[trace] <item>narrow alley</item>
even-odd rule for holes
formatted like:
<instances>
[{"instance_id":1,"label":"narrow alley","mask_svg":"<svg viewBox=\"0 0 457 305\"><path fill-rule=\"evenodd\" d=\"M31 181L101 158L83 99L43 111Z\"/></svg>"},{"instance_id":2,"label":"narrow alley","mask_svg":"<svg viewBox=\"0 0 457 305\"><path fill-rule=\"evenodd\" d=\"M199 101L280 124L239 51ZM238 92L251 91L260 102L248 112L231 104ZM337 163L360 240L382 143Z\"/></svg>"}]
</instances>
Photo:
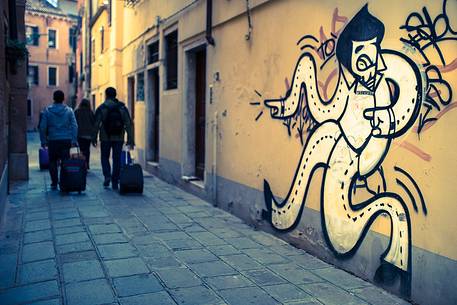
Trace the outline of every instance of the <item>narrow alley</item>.
<instances>
[{"instance_id":1,"label":"narrow alley","mask_svg":"<svg viewBox=\"0 0 457 305\"><path fill-rule=\"evenodd\" d=\"M48 172L38 170L37 161L38 142L36 134L29 134L30 180L12 185L3 226L0 232L0 303L4 305L17 304L75 305L114 304L131 305L204 304L212 305L223 304L309 304L409 304L377 287L330 265L266 233L254 230L234 216L150 175L145 175L145 192L143 196L121 196L110 189L103 189L99 160L92 160L93 167L88 176L88 189L84 195L62 195L56 191L50 191Z\"/></svg>"}]
</instances>

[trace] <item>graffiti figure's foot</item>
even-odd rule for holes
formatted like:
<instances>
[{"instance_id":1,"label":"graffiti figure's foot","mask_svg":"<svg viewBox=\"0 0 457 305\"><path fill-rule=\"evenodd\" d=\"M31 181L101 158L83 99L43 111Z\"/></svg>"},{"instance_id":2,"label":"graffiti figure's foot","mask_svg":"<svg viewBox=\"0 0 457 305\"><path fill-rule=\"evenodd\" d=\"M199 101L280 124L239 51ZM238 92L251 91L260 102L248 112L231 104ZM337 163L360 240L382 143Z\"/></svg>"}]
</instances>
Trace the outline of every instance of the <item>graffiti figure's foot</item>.
<instances>
[{"instance_id":1,"label":"graffiti figure's foot","mask_svg":"<svg viewBox=\"0 0 457 305\"><path fill-rule=\"evenodd\" d=\"M388 285L388 286L393 285L398 278L399 276L400 269L391 264L386 262L382 262L380 266L377 269L374 277L374 281L377 283Z\"/></svg>"},{"instance_id":2,"label":"graffiti figure's foot","mask_svg":"<svg viewBox=\"0 0 457 305\"><path fill-rule=\"evenodd\" d=\"M269 184L265 179L264 181L264 195L266 207L266 211L264 208L262 211L262 219L267 220L270 224L272 221L272 203L273 195Z\"/></svg>"},{"instance_id":3,"label":"graffiti figure's foot","mask_svg":"<svg viewBox=\"0 0 457 305\"><path fill-rule=\"evenodd\" d=\"M374 278L375 283L383 284L389 286L393 285L398 279L402 280L404 278L409 278L410 274L407 272L399 268L394 265L387 262L383 261L376 271Z\"/></svg>"},{"instance_id":4,"label":"graffiti figure's foot","mask_svg":"<svg viewBox=\"0 0 457 305\"><path fill-rule=\"evenodd\" d=\"M374 282L379 284L383 286L394 286L399 281L400 292L402 296L410 297L411 293L411 273L403 270L387 262L383 261L376 271L374 278Z\"/></svg>"}]
</instances>

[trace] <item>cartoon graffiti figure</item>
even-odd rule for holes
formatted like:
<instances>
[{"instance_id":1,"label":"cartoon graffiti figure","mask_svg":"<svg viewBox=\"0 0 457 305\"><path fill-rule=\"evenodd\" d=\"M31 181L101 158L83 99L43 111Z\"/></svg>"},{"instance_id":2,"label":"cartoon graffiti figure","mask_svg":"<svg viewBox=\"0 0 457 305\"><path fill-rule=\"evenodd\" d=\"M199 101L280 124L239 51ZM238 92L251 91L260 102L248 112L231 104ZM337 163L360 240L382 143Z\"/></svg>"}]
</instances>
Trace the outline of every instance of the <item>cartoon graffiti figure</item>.
<instances>
[{"instance_id":1,"label":"cartoon graffiti figure","mask_svg":"<svg viewBox=\"0 0 457 305\"><path fill-rule=\"evenodd\" d=\"M296 111L302 94L304 94L311 114L316 123L304 147L292 185L284 201L279 203L274 197L267 181L264 182L264 192L269 219L274 228L285 231L293 229L298 223L305 203L309 184L315 170L320 167L324 168L321 196L321 210L323 230L329 246L334 253L341 256L350 255L356 251L373 221L382 213L390 216L392 227L389 246L382 258L387 264L407 273L410 271L410 222L407 208L401 197L394 193L384 191L376 193L368 200L358 203L352 201L352 190L357 182L375 173L380 167L389 149L392 139L404 134L412 125L418 116L422 95L422 87L420 73L414 62L399 52L380 48L384 33L384 24L368 12L368 7L364 6L345 27L338 39L336 53L339 64L339 78L334 94L328 101L324 101L319 94L315 60L310 53L304 53L297 62L290 89L284 98L264 100L273 118L282 119L292 116Z\"/></svg>"}]
</instances>

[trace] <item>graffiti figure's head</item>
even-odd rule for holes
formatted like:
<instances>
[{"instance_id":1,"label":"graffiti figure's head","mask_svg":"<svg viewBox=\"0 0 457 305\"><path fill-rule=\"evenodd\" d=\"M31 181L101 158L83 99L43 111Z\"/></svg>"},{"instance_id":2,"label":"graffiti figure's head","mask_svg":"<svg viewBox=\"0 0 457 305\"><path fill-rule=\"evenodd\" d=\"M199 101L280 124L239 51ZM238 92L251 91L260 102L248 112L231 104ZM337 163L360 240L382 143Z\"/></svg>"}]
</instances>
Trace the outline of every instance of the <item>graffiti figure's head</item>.
<instances>
[{"instance_id":1,"label":"graffiti figure's head","mask_svg":"<svg viewBox=\"0 0 457 305\"><path fill-rule=\"evenodd\" d=\"M375 85L375 79L379 57L380 45L383 38L385 29L382 22L368 12L368 5L365 5L351 20L346 26L340 35L337 42L336 55L339 61L345 68L349 70L356 79L364 84L368 88L373 90Z\"/></svg>"}]
</instances>

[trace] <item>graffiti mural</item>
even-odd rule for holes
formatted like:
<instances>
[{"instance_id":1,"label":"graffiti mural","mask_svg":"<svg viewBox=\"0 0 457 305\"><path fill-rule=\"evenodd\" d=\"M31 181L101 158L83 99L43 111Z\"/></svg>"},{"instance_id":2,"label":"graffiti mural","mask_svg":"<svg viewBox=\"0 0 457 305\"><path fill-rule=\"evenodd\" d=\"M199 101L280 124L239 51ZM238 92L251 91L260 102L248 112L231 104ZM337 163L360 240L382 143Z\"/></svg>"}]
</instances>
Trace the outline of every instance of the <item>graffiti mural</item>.
<instances>
[{"instance_id":1,"label":"graffiti mural","mask_svg":"<svg viewBox=\"0 0 457 305\"><path fill-rule=\"evenodd\" d=\"M306 108L313 122L289 191L285 199L281 202L275 198L268 182L264 180L264 193L268 219L274 228L281 231L293 230L298 224L306 201L308 189L314 173L319 168L323 169L323 181L321 185L321 216L324 235L331 250L339 257L352 255L360 245L374 220L383 213L390 217L392 226L389 245L382 256L379 270L391 269L408 278L411 270L411 227L408 209L402 197L396 193L388 192L385 186L370 191L370 198L358 202L354 198L355 190L361 186L368 188L365 179L376 174L383 178L382 163L388 152L393 140L410 130L420 113L423 89L420 71L411 59L399 52L381 47L385 29L383 23L369 12L367 4L349 21L341 32L331 38L338 37L333 51L338 63L337 82L333 94L328 98L319 92L318 70L315 55L322 59L312 48L304 50L296 65L290 86L284 98L263 100L273 119L286 120ZM334 55L325 53L326 61ZM406 175L405 171L397 169Z\"/></svg>"}]
</instances>

